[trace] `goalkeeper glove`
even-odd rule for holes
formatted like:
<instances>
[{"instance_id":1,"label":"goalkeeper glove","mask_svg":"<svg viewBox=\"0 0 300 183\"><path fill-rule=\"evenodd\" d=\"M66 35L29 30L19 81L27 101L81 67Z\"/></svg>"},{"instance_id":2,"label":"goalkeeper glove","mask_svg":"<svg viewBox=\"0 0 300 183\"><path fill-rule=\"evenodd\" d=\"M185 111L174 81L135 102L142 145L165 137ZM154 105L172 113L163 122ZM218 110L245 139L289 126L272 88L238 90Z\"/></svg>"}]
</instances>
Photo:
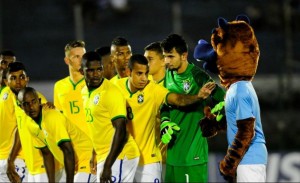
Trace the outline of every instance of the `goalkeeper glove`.
<instances>
[{"instance_id":1,"label":"goalkeeper glove","mask_svg":"<svg viewBox=\"0 0 300 183\"><path fill-rule=\"evenodd\" d=\"M172 138L173 133L174 135L174 131L179 131L180 129L180 128L176 123L168 121L170 120L168 119L164 119L160 126L161 136L161 140L164 144L168 144L171 140Z\"/></svg>"}]
</instances>

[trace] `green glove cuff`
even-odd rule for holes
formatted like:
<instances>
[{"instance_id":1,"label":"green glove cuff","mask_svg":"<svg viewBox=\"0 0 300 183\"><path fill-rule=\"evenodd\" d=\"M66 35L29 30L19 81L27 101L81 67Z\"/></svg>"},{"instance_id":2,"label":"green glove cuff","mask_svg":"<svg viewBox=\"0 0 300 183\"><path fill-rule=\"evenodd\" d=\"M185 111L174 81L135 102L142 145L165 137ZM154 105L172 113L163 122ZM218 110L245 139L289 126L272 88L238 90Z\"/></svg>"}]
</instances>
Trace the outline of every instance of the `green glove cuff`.
<instances>
[{"instance_id":1,"label":"green glove cuff","mask_svg":"<svg viewBox=\"0 0 300 183\"><path fill-rule=\"evenodd\" d=\"M223 101L221 102L216 105L215 106L211 111L211 113L216 114L216 121L218 122L222 120L220 119L222 119L224 115L222 114L221 113L221 112L223 109L225 105L225 102Z\"/></svg>"}]
</instances>

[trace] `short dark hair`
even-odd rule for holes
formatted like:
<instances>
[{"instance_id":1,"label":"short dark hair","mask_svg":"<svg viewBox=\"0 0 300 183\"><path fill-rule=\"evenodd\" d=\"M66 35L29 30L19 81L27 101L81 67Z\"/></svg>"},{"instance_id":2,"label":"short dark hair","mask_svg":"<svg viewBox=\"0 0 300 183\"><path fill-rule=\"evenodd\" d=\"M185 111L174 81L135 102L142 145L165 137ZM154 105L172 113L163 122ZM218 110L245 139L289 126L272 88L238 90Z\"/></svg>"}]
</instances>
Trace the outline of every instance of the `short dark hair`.
<instances>
[{"instance_id":1,"label":"short dark hair","mask_svg":"<svg viewBox=\"0 0 300 183\"><path fill-rule=\"evenodd\" d=\"M112 40L111 45L118 46L125 46L129 45L129 44L128 40L122 37L118 37L120 36L116 37Z\"/></svg>"},{"instance_id":2,"label":"short dark hair","mask_svg":"<svg viewBox=\"0 0 300 183\"><path fill-rule=\"evenodd\" d=\"M170 34L161 42L161 46L164 51L167 52L171 52L171 51L174 47L176 51L180 54L182 54L188 51L188 46L186 42L183 38L183 37L177 34Z\"/></svg>"},{"instance_id":3,"label":"short dark hair","mask_svg":"<svg viewBox=\"0 0 300 183\"><path fill-rule=\"evenodd\" d=\"M3 56L10 56L15 57L15 53L11 50L4 50L0 52L0 55Z\"/></svg>"},{"instance_id":4,"label":"short dark hair","mask_svg":"<svg viewBox=\"0 0 300 183\"><path fill-rule=\"evenodd\" d=\"M96 61L95 60L100 62L102 64L101 60L101 56L96 52L94 51L89 51L85 53L82 57L82 62L81 66L84 67L86 67L87 64L92 61Z\"/></svg>"},{"instance_id":5,"label":"short dark hair","mask_svg":"<svg viewBox=\"0 0 300 183\"><path fill-rule=\"evenodd\" d=\"M20 70L24 70L26 73L26 69L23 63L18 61L10 63L9 64L7 70L7 74L12 73L10 72L15 72Z\"/></svg>"},{"instance_id":6,"label":"short dark hair","mask_svg":"<svg viewBox=\"0 0 300 183\"><path fill-rule=\"evenodd\" d=\"M135 54L131 56L128 63L128 67L130 70L131 72L133 69L133 67L135 63L137 63L143 65L147 65L145 66L149 67L148 65L148 61L144 55L139 54Z\"/></svg>"},{"instance_id":7,"label":"short dark hair","mask_svg":"<svg viewBox=\"0 0 300 183\"><path fill-rule=\"evenodd\" d=\"M38 94L36 90L34 88L30 87L26 87L22 89L19 91L17 98L18 96L18 100L22 102L23 100L24 95L26 95L28 93L33 93L38 99Z\"/></svg>"},{"instance_id":8,"label":"short dark hair","mask_svg":"<svg viewBox=\"0 0 300 183\"><path fill-rule=\"evenodd\" d=\"M65 52L69 51L74 48L80 47L84 48L85 46L85 42L81 40L74 40L66 44L65 49L64 47Z\"/></svg>"},{"instance_id":9,"label":"short dark hair","mask_svg":"<svg viewBox=\"0 0 300 183\"><path fill-rule=\"evenodd\" d=\"M148 45L144 48L144 51L154 51L161 55L162 57L163 55L163 51L161 46L161 42L156 41L158 42L153 42Z\"/></svg>"},{"instance_id":10,"label":"short dark hair","mask_svg":"<svg viewBox=\"0 0 300 183\"><path fill-rule=\"evenodd\" d=\"M110 47L108 46L104 46L102 47L96 48L95 51L96 52L102 57L108 55L110 55Z\"/></svg>"}]
</instances>

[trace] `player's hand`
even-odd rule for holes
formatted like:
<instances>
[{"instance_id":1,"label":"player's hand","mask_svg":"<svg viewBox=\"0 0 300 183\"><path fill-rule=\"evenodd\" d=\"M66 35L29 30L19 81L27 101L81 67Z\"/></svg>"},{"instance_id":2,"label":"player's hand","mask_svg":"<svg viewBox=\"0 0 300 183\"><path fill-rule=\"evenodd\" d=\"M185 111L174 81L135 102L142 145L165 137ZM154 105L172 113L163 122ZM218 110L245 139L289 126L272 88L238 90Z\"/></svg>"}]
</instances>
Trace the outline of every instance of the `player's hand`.
<instances>
[{"instance_id":1,"label":"player's hand","mask_svg":"<svg viewBox=\"0 0 300 183\"><path fill-rule=\"evenodd\" d=\"M111 168L106 168L104 167L103 171L100 176L100 182L103 183L111 183L112 181L112 173Z\"/></svg>"},{"instance_id":2,"label":"player's hand","mask_svg":"<svg viewBox=\"0 0 300 183\"><path fill-rule=\"evenodd\" d=\"M173 133L174 135L174 131L179 131L180 129L180 128L176 123L168 121L169 120L165 120L160 126L161 136L161 140L164 144L168 144L171 140L172 138Z\"/></svg>"},{"instance_id":3,"label":"player's hand","mask_svg":"<svg viewBox=\"0 0 300 183\"><path fill-rule=\"evenodd\" d=\"M11 182L21 183L21 179L19 175L17 173L15 169L15 166L13 162L8 161L7 164L7 172L6 172L8 177Z\"/></svg>"},{"instance_id":4,"label":"player's hand","mask_svg":"<svg viewBox=\"0 0 300 183\"><path fill-rule=\"evenodd\" d=\"M216 86L217 85L213 82L209 82L204 85L202 87L199 91L198 93L198 97L202 99L206 99L211 93L215 88Z\"/></svg>"},{"instance_id":5,"label":"player's hand","mask_svg":"<svg viewBox=\"0 0 300 183\"><path fill-rule=\"evenodd\" d=\"M52 102L48 102L43 104L42 105L43 109L55 109L55 107L53 103Z\"/></svg>"}]
</instances>

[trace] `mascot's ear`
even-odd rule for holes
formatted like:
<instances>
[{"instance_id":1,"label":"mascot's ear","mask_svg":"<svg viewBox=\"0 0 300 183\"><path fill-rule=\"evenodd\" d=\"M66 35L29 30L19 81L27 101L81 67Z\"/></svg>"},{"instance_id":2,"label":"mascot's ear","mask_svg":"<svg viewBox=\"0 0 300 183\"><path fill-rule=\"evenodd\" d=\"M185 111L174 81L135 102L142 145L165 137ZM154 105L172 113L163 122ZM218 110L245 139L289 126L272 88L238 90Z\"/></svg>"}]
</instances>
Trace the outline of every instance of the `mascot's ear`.
<instances>
[{"instance_id":1,"label":"mascot's ear","mask_svg":"<svg viewBox=\"0 0 300 183\"><path fill-rule=\"evenodd\" d=\"M194 50L194 57L196 60L201 62L202 61L204 62L203 67L204 69L216 74L220 73L219 72L217 68L216 62L217 60L217 55L213 48L211 44L206 41L202 39L200 39Z\"/></svg>"},{"instance_id":2,"label":"mascot's ear","mask_svg":"<svg viewBox=\"0 0 300 183\"><path fill-rule=\"evenodd\" d=\"M228 24L227 20L221 17L219 17L218 20L218 26L222 28L223 30L227 30L228 28Z\"/></svg>"},{"instance_id":3,"label":"mascot's ear","mask_svg":"<svg viewBox=\"0 0 300 183\"><path fill-rule=\"evenodd\" d=\"M239 14L236 18L237 21L244 21L250 25L250 18L249 20L248 16L241 14L240 16Z\"/></svg>"}]
</instances>

